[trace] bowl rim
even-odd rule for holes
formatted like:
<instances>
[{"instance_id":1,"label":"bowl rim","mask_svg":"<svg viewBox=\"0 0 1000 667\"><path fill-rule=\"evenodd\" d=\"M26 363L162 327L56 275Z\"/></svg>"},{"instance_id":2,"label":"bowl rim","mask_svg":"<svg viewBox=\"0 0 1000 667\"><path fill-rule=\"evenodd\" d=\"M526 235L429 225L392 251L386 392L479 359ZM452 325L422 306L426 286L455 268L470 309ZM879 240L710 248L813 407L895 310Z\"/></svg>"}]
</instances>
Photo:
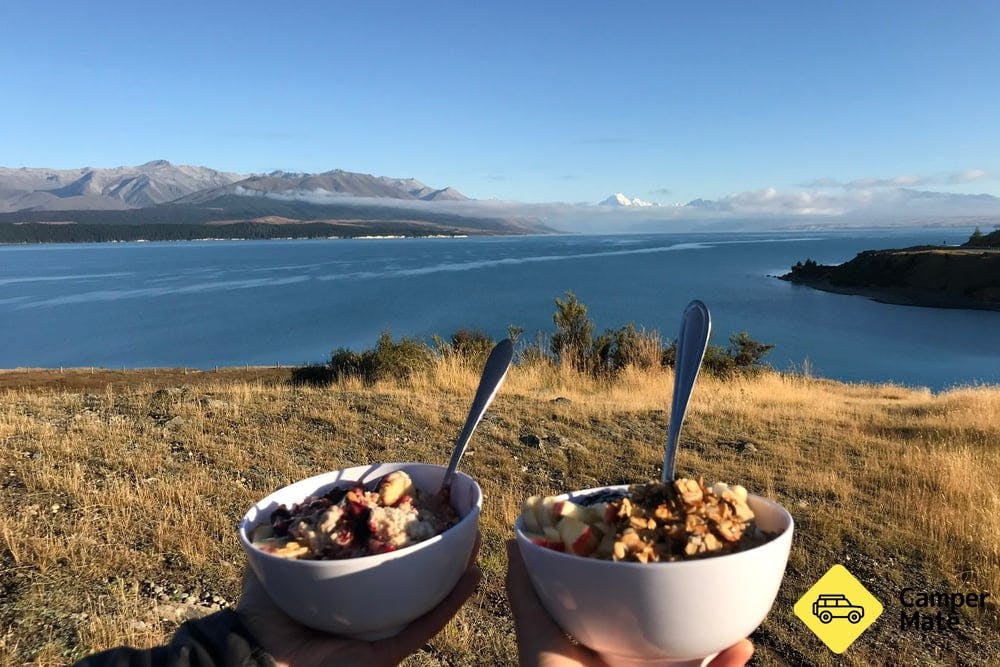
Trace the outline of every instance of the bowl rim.
<instances>
[{"instance_id":1,"label":"bowl rim","mask_svg":"<svg viewBox=\"0 0 1000 667\"><path fill-rule=\"evenodd\" d=\"M280 557L262 550L254 545L250 538L251 522L248 515L265 500L291 486L355 468L368 468L384 466L397 466L393 471L415 466L425 466L445 470L446 466L423 462L384 462L380 463L363 464L332 470L289 483L271 492L250 506L244 514L238 525L237 535L244 549L249 553L250 549L271 562L298 563L305 567L328 567L333 563L360 563L371 564L403 557L442 542L447 535L467 522L477 520L481 511L483 496L481 488L476 480L462 471L456 470L455 475L469 480L474 492L475 502L469 512L453 526L429 539L386 553L339 559L296 559ZM251 527L260 525L259 521Z\"/></svg>"},{"instance_id":2,"label":"bowl rim","mask_svg":"<svg viewBox=\"0 0 1000 667\"><path fill-rule=\"evenodd\" d=\"M574 562L583 561L593 563L595 567L632 568L649 571L651 566L655 568L670 567L705 567L705 563L715 563L757 552L765 548L776 544L788 535L791 535L794 527L794 519L789 511L777 501L754 494L748 494L748 498L752 498L777 508L787 520L787 526L778 535L764 543L748 549L728 554L691 559L645 563L599 559L554 550L537 544L528 539L523 528L523 517L519 514L514 524L516 538L521 548L536 549L560 559L568 559ZM627 490L632 484L602 486L567 492L554 497L558 500L567 500L574 496L609 490Z\"/></svg>"}]
</instances>

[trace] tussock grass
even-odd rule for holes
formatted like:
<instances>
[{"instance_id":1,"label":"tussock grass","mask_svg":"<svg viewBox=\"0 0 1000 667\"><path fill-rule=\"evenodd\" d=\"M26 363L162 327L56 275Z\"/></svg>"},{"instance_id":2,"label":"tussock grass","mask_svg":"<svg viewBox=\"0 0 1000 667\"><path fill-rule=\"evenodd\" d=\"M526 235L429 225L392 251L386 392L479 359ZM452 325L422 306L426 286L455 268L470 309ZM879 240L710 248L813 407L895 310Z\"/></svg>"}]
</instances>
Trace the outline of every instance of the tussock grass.
<instances>
[{"instance_id":1,"label":"tussock grass","mask_svg":"<svg viewBox=\"0 0 1000 667\"><path fill-rule=\"evenodd\" d=\"M248 505L279 486L327 470L371 462L405 460L446 463L478 379L479 368L452 354L406 381L342 381L324 389L226 377L161 391L140 371L103 389L99 372L88 387L4 389L0 397L0 664L62 665L90 652L124 643L146 647L163 642L176 626L183 593L235 601L244 562L234 528ZM789 507L798 526L783 590L765 625L756 633L757 664L988 664L999 655L997 606L963 615L962 634L900 634L898 592L903 585L930 591L987 591L1000 597L1000 506L1000 388L961 388L940 394L888 385L855 385L768 373L724 379L702 376L694 394L678 460L679 473L742 484ZM567 366L541 361L515 368L473 442L463 466L484 488L482 565L486 575L481 590L447 629L410 664L513 664L512 627L503 591L504 545L523 496L659 477L672 383L671 370L626 368L612 380L579 374ZM843 563L885 603L885 615L840 659L835 657L792 616L792 604L834 563ZM540 437L539 448L521 442L527 433Z\"/></svg>"}]
</instances>

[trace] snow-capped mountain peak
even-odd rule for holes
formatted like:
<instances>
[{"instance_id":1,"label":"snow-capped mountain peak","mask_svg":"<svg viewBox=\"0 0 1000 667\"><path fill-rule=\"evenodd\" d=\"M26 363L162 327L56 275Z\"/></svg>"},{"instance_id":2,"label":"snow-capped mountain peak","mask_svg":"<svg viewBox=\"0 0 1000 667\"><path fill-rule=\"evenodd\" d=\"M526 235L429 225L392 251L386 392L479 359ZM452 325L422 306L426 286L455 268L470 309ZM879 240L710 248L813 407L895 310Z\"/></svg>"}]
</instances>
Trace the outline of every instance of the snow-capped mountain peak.
<instances>
[{"instance_id":1,"label":"snow-capped mountain peak","mask_svg":"<svg viewBox=\"0 0 1000 667\"><path fill-rule=\"evenodd\" d=\"M604 206L627 207L648 207L657 206L657 204L637 198L630 198L622 193L618 192L598 204Z\"/></svg>"}]
</instances>

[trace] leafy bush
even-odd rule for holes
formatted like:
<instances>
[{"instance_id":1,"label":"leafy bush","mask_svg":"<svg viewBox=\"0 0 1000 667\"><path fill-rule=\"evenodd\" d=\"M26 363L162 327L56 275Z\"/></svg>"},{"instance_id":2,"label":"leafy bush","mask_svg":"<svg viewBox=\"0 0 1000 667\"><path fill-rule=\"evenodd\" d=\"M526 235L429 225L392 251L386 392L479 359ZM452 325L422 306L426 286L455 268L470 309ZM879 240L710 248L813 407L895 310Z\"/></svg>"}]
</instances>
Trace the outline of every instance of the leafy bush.
<instances>
[{"instance_id":1,"label":"leafy bush","mask_svg":"<svg viewBox=\"0 0 1000 667\"><path fill-rule=\"evenodd\" d=\"M715 345L709 345L706 350L703 362L703 369L709 374L722 377L732 375L735 369L735 365L731 357L728 356L725 348Z\"/></svg>"},{"instance_id":2,"label":"leafy bush","mask_svg":"<svg viewBox=\"0 0 1000 667\"><path fill-rule=\"evenodd\" d=\"M484 364L495 344L491 336L479 330L473 330L461 328L452 334L449 349L450 353L458 355L470 363L477 365Z\"/></svg>"},{"instance_id":3,"label":"leafy bush","mask_svg":"<svg viewBox=\"0 0 1000 667\"><path fill-rule=\"evenodd\" d=\"M738 369L747 369L760 366L762 358L774 349L774 345L753 340L745 330L731 335L727 353Z\"/></svg>"},{"instance_id":4,"label":"leafy bush","mask_svg":"<svg viewBox=\"0 0 1000 667\"><path fill-rule=\"evenodd\" d=\"M631 365L643 369L647 369L661 364L662 348L659 336L655 331L647 332L641 329L637 330L633 322L626 325L613 333L613 342L610 357L611 367L615 370L619 370Z\"/></svg>"},{"instance_id":5,"label":"leafy bush","mask_svg":"<svg viewBox=\"0 0 1000 667\"><path fill-rule=\"evenodd\" d=\"M661 345L658 334L637 329L632 322L618 330L608 329L595 337L593 333L595 328L585 305L580 302L572 292L567 292L565 300L555 299L556 311L552 317L557 329L551 339L551 350L558 360L572 365L576 370L597 375L616 372L630 365L642 368L650 368L660 363Z\"/></svg>"},{"instance_id":6,"label":"leafy bush","mask_svg":"<svg viewBox=\"0 0 1000 667\"><path fill-rule=\"evenodd\" d=\"M707 348L702 362L702 371L716 376L725 377L738 372L753 372L763 367L762 358L773 349L774 345L762 343L751 339L746 331L732 334L730 338L728 347L710 344ZM663 365L667 367L674 367L676 363L676 341L672 341L663 349L662 360Z\"/></svg>"},{"instance_id":7,"label":"leafy bush","mask_svg":"<svg viewBox=\"0 0 1000 667\"><path fill-rule=\"evenodd\" d=\"M387 329L380 335L374 351L374 380L391 378L405 379L418 372L429 368L434 361L434 353L424 342L414 339L403 337L398 342L394 342L390 333Z\"/></svg>"},{"instance_id":8,"label":"leafy bush","mask_svg":"<svg viewBox=\"0 0 1000 667\"><path fill-rule=\"evenodd\" d=\"M726 376L731 374L734 370L735 365L733 361L728 355L726 349L720 346L709 344L702 361L702 371L716 376ZM676 363L677 342L673 339L663 350L662 357L662 366L674 368Z\"/></svg>"},{"instance_id":9,"label":"leafy bush","mask_svg":"<svg viewBox=\"0 0 1000 667\"><path fill-rule=\"evenodd\" d=\"M355 377L361 378L367 382L373 382L376 378L375 355L373 350L367 350L359 353L346 348L340 348L332 353L329 365L330 373L334 380Z\"/></svg>"},{"instance_id":10,"label":"leafy bush","mask_svg":"<svg viewBox=\"0 0 1000 667\"><path fill-rule=\"evenodd\" d=\"M309 364L292 370L291 383L297 385L328 386L336 379L329 364Z\"/></svg>"},{"instance_id":11,"label":"leafy bush","mask_svg":"<svg viewBox=\"0 0 1000 667\"><path fill-rule=\"evenodd\" d=\"M416 339L402 338L396 343L388 329L381 334L374 349L358 352L345 348L341 348L333 352L329 363L330 373L334 380L352 377L360 378L369 383L384 379L405 379L418 372L430 367L434 360L434 352L424 343Z\"/></svg>"},{"instance_id":12,"label":"leafy bush","mask_svg":"<svg viewBox=\"0 0 1000 667\"><path fill-rule=\"evenodd\" d=\"M571 291L567 291L565 300L555 299L556 311L552 317L556 330L551 339L551 352L562 362L567 362L580 372L592 368L593 329L594 325L587 315L587 308L575 296Z\"/></svg>"}]
</instances>

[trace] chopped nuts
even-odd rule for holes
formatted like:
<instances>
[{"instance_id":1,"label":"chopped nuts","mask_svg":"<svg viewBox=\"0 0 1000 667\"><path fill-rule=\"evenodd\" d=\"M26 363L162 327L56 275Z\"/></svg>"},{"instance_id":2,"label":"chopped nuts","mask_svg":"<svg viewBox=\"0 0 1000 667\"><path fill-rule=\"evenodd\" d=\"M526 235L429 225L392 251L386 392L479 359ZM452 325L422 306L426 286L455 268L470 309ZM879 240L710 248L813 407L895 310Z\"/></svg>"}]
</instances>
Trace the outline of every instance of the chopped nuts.
<instances>
[{"instance_id":1,"label":"chopped nuts","mask_svg":"<svg viewBox=\"0 0 1000 667\"><path fill-rule=\"evenodd\" d=\"M693 479L684 478L675 481L674 485L678 492L686 504L694 504L702 500L704 495L701 485Z\"/></svg>"},{"instance_id":2,"label":"chopped nuts","mask_svg":"<svg viewBox=\"0 0 1000 667\"><path fill-rule=\"evenodd\" d=\"M754 514L746 503L747 493L743 487L718 484L709 487L699 480L685 478L668 485L654 483L632 486L630 496L611 502L609 514L617 519L616 531L619 536L614 543L611 556L615 561L651 562L726 553L755 546L765 538L759 531L751 530Z\"/></svg>"},{"instance_id":3,"label":"chopped nuts","mask_svg":"<svg viewBox=\"0 0 1000 667\"><path fill-rule=\"evenodd\" d=\"M653 482L631 486L627 492L611 489L586 495L572 511L567 511L565 505L576 501L557 500L554 496L545 499L534 497L543 508L550 502L561 507L552 520L586 523L592 537L584 550L569 546L583 533L579 531L566 537L563 530L546 527L544 535L537 529L526 535L530 541L547 548L574 553L579 556L643 563L677 560L727 554L759 546L776 536L762 531L754 525L754 514L747 503L746 488L719 483L709 487L701 480L683 478L670 483ZM528 507L521 515L527 525L526 511L537 524L543 523L535 508Z\"/></svg>"}]
</instances>

